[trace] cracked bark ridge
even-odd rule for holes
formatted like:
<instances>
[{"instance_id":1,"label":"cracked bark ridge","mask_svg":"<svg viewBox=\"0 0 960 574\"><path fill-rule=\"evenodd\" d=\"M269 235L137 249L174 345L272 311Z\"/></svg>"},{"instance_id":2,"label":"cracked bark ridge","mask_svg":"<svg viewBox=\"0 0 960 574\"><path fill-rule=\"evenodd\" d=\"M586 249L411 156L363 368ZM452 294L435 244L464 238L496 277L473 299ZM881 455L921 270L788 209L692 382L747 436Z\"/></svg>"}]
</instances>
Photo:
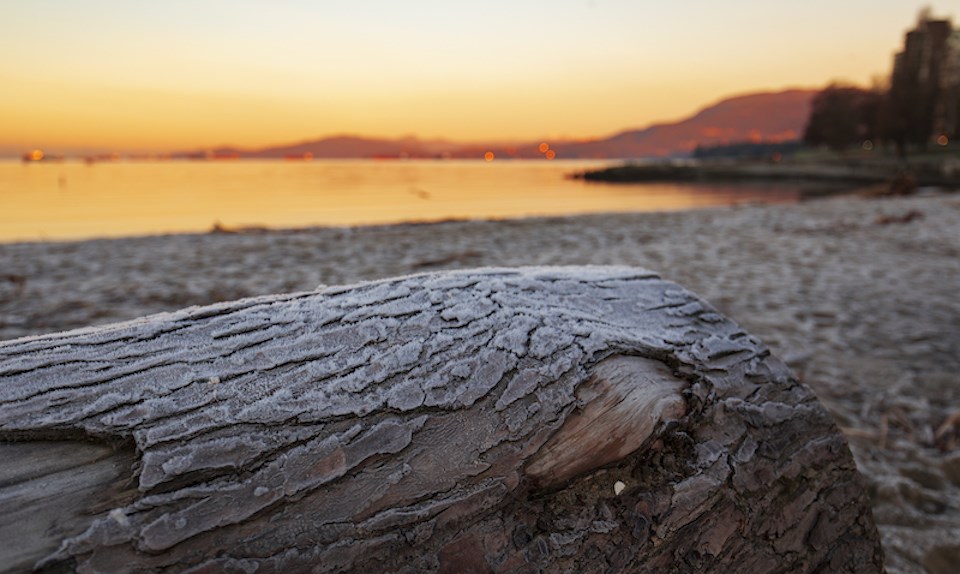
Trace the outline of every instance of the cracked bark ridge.
<instances>
[{"instance_id":1,"label":"cracked bark ridge","mask_svg":"<svg viewBox=\"0 0 960 574\"><path fill-rule=\"evenodd\" d=\"M648 271L618 266L473 270L421 275L193 308L124 323L0 343L0 456L13 461L0 475L0 511L23 522L5 529L0 559L16 569L93 572L649 572L880 572L883 560L868 503L844 440L814 396L762 344L694 295ZM41 485L64 484L55 497Z\"/></svg>"}]
</instances>

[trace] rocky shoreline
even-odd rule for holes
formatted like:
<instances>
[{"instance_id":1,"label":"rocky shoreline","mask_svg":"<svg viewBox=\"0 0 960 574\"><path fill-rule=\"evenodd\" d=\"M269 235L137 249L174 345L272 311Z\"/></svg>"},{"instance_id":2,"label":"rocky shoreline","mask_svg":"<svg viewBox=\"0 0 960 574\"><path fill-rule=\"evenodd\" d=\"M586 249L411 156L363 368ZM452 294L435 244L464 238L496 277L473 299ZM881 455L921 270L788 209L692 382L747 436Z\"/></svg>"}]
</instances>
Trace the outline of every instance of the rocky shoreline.
<instances>
[{"instance_id":1,"label":"rocky shoreline","mask_svg":"<svg viewBox=\"0 0 960 574\"><path fill-rule=\"evenodd\" d=\"M431 224L161 236L78 242L0 244L0 340L109 322L193 305L269 293L315 289L320 284L340 284L428 270L496 265L625 264L649 268L696 291L771 347L818 394L848 438L858 464L867 481L890 572L951 572L960 558L960 341L960 197L944 193L905 198L869 199L842 197L784 206L751 206L670 213L616 214L496 221L459 221Z\"/></svg>"}]
</instances>

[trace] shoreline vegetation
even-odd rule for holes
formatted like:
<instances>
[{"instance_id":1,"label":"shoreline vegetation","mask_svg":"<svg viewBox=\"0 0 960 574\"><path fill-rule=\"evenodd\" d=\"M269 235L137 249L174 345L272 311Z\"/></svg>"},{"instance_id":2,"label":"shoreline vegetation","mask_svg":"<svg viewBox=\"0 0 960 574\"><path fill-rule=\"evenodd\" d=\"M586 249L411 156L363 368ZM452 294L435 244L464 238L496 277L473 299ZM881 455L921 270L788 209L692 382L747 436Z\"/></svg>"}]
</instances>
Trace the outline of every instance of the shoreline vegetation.
<instances>
[{"instance_id":1,"label":"shoreline vegetation","mask_svg":"<svg viewBox=\"0 0 960 574\"><path fill-rule=\"evenodd\" d=\"M629 162L615 166L572 173L569 177L590 182L625 184L671 182L729 183L792 182L822 184L827 188L810 190L803 195L808 198L831 194L832 190L861 192L868 195L908 195L920 188L934 187L949 190L960 190L960 160L956 157L937 158L905 163L888 158L872 159L846 159L838 157L833 159L812 161L771 159L765 160L684 160L643 163Z\"/></svg>"}]
</instances>

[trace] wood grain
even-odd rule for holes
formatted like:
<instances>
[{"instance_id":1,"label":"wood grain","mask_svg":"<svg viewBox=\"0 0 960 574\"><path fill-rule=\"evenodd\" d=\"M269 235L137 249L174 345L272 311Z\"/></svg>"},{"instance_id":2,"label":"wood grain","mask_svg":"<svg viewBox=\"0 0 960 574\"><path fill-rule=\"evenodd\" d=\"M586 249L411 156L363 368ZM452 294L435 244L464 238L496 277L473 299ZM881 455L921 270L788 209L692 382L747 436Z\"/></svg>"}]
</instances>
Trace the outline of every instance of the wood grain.
<instances>
[{"instance_id":1,"label":"wood grain","mask_svg":"<svg viewBox=\"0 0 960 574\"><path fill-rule=\"evenodd\" d=\"M107 504L79 495L71 507L89 509L81 526L64 529L26 554L38 567L93 572L635 572L646 571L881 572L882 558L870 510L845 441L813 395L763 345L693 294L642 269L575 267L476 270L422 275L193 308L125 323L0 343L0 439L24 453L8 475L14 490L0 490L3 505L22 516L50 514L50 507L34 501L51 455L42 454L52 440L118 445L125 458L94 447L70 468L99 468L94 477L57 488L83 493L89 484ZM27 530L7 529L11 546L26 545ZM115 485L126 476L135 482L132 492Z\"/></svg>"}]
</instances>

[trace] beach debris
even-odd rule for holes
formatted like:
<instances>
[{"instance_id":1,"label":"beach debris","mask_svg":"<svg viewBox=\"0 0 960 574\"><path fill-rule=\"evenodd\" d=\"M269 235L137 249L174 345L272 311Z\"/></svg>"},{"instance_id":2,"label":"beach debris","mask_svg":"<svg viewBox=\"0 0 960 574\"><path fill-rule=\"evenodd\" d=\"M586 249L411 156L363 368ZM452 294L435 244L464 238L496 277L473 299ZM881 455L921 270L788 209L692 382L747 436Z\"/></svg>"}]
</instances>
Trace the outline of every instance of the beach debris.
<instances>
[{"instance_id":1,"label":"beach debris","mask_svg":"<svg viewBox=\"0 0 960 574\"><path fill-rule=\"evenodd\" d=\"M925 553L922 560L922 564L926 572L930 574L956 574L957 570L960 565L960 544L944 544L942 545L936 545Z\"/></svg>"},{"instance_id":2,"label":"beach debris","mask_svg":"<svg viewBox=\"0 0 960 574\"><path fill-rule=\"evenodd\" d=\"M960 452L947 455L942 462L942 469L945 477L952 483L957 486L960 486Z\"/></svg>"},{"instance_id":3,"label":"beach debris","mask_svg":"<svg viewBox=\"0 0 960 574\"><path fill-rule=\"evenodd\" d=\"M918 188L918 184L916 176L911 171L901 171L885 182L880 182L860 188L858 194L862 197L880 199L878 198L900 197L914 195Z\"/></svg>"},{"instance_id":4,"label":"beach debris","mask_svg":"<svg viewBox=\"0 0 960 574\"><path fill-rule=\"evenodd\" d=\"M19 274L7 274L0 276L8 285L12 286L13 290L12 297L18 297L23 294L27 284L27 277Z\"/></svg>"},{"instance_id":5,"label":"beach debris","mask_svg":"<svg viewBox=\"0 0 960 574\"><path fill-rule=\"evenodd\" d=\"M939 426L934 434L934 441L936 446L943 452L950 452L956 450L960 445L960 408L946 418Z\"/></svg>"},{"instance_id":6,"label":"beach debris","mask_svg":"<svg viewBox=\"0 0 960 574\"><path fill-rule=\"evenodd\" d=\"M888 195L899 196L912 194L917 189L917 181L915 175L909 172L902 172L894 177L890 182L888 190Z\"/></svg>"},{"instance_id":7,"label":"beach debris","mask_svg":"<svg viewBox=\"0 0 960 574\"><path fill-rule=\"evenodd\" d=\"M924 214L920 211L916 210L912 210L900 215L878 215L874 222L878 225L903 224L909 223L913 221L919 220L924 218Z\"/></svg>"},{"instance_id":8,"label":"beach debris","mask_svg":"<svg viewBox=\"0 0 960 574\"><path fill-rule=\"evenodd\" d=\"M228 227L224 225L219 221L215 221L209 232L211 234L222 234L226 235L241 234L262 234L272 232L272 230L263 226ZM289 233L289 230L278 230L277 233Z\"/></svg>"},{"instance_id":9,"label":"beach debris","mask_svg":"<svg viewBox=\"0 0 960 574\"><path fill-rule=\"evenodd\" d=\"M146 317L135 321L0 343L0 515L19 518L0 523L0 564L11 570L133 571L382 572L594 571L597 563L614 572L658 571L682 561L693 572L726 574L750 563L759 572L883 571L882 554L867 495L847 445L827 411L766 346L690 292L642 268L596 267L495 268L412 275L315 291L258 297Z\"/></svg>"},{"instance_id":10,"label":"beach debris","mask_svg":"<svg viewBox=\"0 0 960 574\"><path fill-rule=\"evenodd\" d=\"M435 258L418 261L411 264L411 269L416 270L431 268L441 267L457 263L465 263L471 260L483 257L483 252L471 250L458 252Z\"/></svg>"}]
</instances>

